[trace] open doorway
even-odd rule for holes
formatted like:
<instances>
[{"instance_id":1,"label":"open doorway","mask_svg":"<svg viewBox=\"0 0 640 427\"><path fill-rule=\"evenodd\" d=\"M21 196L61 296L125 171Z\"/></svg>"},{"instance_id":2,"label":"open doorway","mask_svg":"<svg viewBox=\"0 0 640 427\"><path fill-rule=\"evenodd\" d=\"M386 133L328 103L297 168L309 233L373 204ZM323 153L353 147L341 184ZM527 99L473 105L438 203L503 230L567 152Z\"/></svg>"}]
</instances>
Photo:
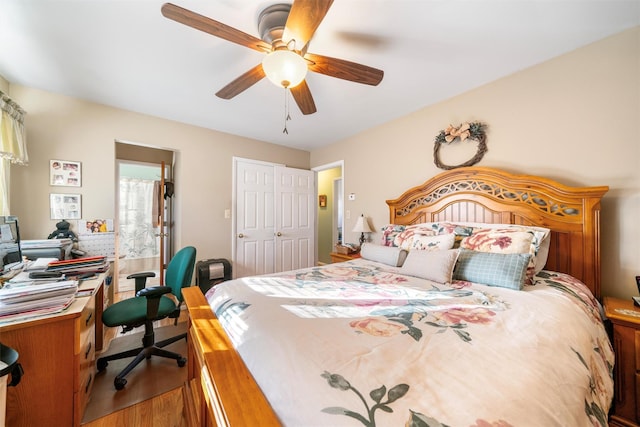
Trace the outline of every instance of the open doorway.
<instances>
[{"instance_id":1,"label":"open doorway","mask_svg":"<svg viewBox=\"0 0 640 427\"><path fill-rule=\"evenodd\" d=\"M333 252L336 244L341 241L343 233L343 161L337 162L317 167L313 169L316 173L316 178L318 195L317 234L317 256L318 264L324 264L331 263L331 258L330 253Z\"/></svg>"},{"instance_id":2,"label":"open doorway","mask_svg":"<svg viewBox=\"0 0 640 427\"><path fill-rule=\"evenodd\" d=\"M173 152L130 144L116 143L116 178L117 182L116 197L117 208L115 225L117 233L116 248L117 277L115 291L122 294L132 292L135 288L133 280L125 279L129 274L140 272L154 272L156 276L148 281L148 285L163 284L163 271L171 257L172 251L171 239L172 213L172 199L167 193L168 184L172 182Z\"/></svg>"},{"instance_id":3,"label":"open doorway","mask_svg":"<svg viewBox=\"0 0 640 427\"><path fill-rule=\"evenodd\" d=\"M119 161L118 165L119 175L119 198L118 221L119 251L119 292L130 291L134 289L134 283L132 279L127 280L126 276L133 273L146 271L155 273L156 277L148 281L151 286L159 283L158 279L160 272L160 248L163 240L159 238L162 228L157 219L158 215L153 213L157 210L158 188L162 173L160 165L126 161Z\"/></svg>"}]
</instances>

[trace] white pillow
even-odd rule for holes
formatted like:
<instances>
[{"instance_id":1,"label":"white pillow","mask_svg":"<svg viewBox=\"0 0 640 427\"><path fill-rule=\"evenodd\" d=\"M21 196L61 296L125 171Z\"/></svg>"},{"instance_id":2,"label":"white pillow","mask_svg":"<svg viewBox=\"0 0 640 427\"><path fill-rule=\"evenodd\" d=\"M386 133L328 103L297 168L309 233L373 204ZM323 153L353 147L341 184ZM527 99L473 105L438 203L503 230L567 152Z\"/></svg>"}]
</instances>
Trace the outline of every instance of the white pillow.
<instances>
[{"instance_id":1,"label":"white pillow","mask_svg":"<svg viewBox=\"0 0 640 427\"><path fill-rule=\"evenodd\" d=\"M392 266L398 267L402 266L407 255L406 251L398 247L393 247L367 243L366 242L362 245L360 253L361 257L365 259L382 263Z\"/></svg>"},{"instance_id":2,"label":"white pillow","mask_svg":"<svg viewBox=\"0 0 640 427\"><path fill-rule=\"evenodd\" d=\"M454 268L459 254L459 250L450 250L432 251L414 250L409 252L401 270L402 274L418 277L442 284L451 282Z\"/></svg>"}]
</instances>

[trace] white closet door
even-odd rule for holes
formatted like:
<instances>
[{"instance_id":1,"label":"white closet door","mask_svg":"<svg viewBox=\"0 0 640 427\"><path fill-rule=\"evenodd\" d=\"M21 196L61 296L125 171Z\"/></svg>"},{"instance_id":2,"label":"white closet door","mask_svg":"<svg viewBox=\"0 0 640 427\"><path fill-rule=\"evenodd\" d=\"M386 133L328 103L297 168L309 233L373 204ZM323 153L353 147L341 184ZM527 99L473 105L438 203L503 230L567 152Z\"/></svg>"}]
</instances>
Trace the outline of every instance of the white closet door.
<instances>
[{"instance_id":1,"label":"white closet door","mask_svg":"<svg viewBox=\"0 0 640 427\"><path fill-rule=\"evenodd\" d=\"M275 228L274 213L274 169L272 165L244 162L236 162L236 222L234 272L235 277L243 277L253 275L274 273L275 244L274 233Z\"/></svg>"},{"instance_id":2,"label":"white closet door","mask_svg":"<svg viewBox=\"0 0 640 427\"><path fill-rule=\"evenodd\" d=\"M315 244L315 175L313 171L275 166L275 215L276 221L275 268L277 272L309 267L314 265Z\"/></svg>"},{"instance_id":3,"label":"white closet door","mask_svg":"<svg viewBox=\"0 0 640 427\"><path fill-rule=\"evenodd\" d=\"M315 175L313 171L297 169L262 163L253 163L249 161L236 161L236 187L235 242L234 277L243 277L291 270L314 265L315 247Z\"/></svg>"}]
</instances>

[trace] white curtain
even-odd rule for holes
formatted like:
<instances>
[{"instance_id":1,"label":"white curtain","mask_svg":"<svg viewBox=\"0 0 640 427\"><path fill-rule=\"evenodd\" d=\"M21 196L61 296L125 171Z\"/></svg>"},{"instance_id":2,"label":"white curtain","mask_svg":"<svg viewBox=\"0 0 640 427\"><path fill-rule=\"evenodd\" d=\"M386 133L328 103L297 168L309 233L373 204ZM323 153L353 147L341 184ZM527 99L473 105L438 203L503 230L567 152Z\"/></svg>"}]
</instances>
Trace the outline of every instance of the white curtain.
<instances>
[{"instance_id":1,"label":"white curtain","mask_svg":"<svg viewBox=\"0 0 640 427\"><path fill-rule=\"evenodd\" d=\"M9 202L10 163L24 165L28 164L28 158L24 122L25 111L5 94L0 90L0 215L10 215Z\"/></svg>"},{"instance_id":2,"label":"white curtain","mask_svg":"<svg viewBox=\"0 0 640 427\"><path fill-rule=\"evenodd\" d=\"M154 198L154 181L134 178L120 178L120 202L119 223L120 253L129 258L159 257L159 239L155 236L160 230L156 227L153 214Z\"/></svg>"}]
</instances>

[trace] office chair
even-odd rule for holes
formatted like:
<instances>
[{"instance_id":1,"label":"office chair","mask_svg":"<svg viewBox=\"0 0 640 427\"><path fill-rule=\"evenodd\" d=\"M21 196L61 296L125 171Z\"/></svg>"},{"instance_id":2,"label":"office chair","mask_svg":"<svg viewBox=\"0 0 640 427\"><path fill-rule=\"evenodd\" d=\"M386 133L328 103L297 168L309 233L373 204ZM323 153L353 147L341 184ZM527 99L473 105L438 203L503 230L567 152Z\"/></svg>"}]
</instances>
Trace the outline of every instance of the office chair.
<instances>
[{"instance_id":1,"label":"office chair","mask_svg":"<svg viewBox=\"0 0 640 427\"><path fill-rule=\"evenodd\" d=\"M104 370L107 366L109 361L135 356L134 360L127 365L114 379L115 390L122 390L127 382L124 377L144 359L149 359L152 355L175 359L179 367L183 367L186 363L186 358L177 353L166 351L162 348L187 336L183 334L155 343L153 322L165 318L174 318L176 325L180 312L180 307L183 301L181 288L190 286L196 257L196 251L194 247L189 246L178 251L168 264L165 275L165 286L145 287L147 278L156 276L151 272L146 272L133 274L127 277L135 279L135 286L136 296L116 303L104 310L102 317L103 322L107 327L123 326L123 332L127 332L139 326L145 325L145 333L140 347L112 355L102 357L97 360L97 368L99 372ZM172 292L175 300L165 295Z\"/></svg>"}]
</instances>

